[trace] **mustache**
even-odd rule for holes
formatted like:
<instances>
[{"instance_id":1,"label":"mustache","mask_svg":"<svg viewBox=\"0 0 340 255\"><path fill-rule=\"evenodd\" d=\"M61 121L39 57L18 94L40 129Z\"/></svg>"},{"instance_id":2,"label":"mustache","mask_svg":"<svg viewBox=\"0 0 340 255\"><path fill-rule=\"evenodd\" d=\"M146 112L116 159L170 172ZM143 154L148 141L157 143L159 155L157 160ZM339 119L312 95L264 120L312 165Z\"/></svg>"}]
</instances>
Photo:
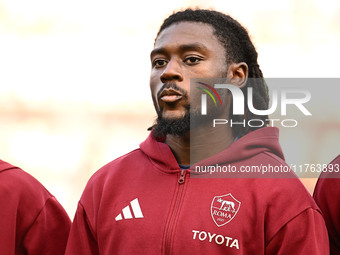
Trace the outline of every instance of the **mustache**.
<instances>
[{"instance_id":1,"label":"mustache","mask_svg":"<svg viewBox=\"0 0 340 255\"><path fill-rule=\"evenodd\" d=\"M175 90L179 92L184 96L182 97L187 97L187 91L186 91L178 86L177 85L176 83L172 82L168 83L165 83L158 92L157 94L157 98L159 98L161 93L162 93L164 89L171 89Z\"/></svg>"}]
</instances>

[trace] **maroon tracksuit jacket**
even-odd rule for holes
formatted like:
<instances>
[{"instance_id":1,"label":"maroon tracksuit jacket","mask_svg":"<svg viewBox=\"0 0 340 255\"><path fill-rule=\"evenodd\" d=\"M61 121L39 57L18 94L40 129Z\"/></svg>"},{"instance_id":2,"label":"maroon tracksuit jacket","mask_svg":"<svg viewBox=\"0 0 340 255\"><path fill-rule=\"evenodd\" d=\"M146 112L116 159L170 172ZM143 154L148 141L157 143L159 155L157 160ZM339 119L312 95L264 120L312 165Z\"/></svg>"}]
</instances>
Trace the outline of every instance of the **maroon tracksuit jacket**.
<instances>
[{"instance_id":1,"label":"maroon tracksuit jacket","mask_svg":"<svg viewBox=\"0 0 340 255\"><path fill-rule=\"evenodd\" d=\"M194 165L190 170L181 170L175 158L167 144L155 140L150 135L140 148L111 162L95 173L88 183L79 202L67 245L66 254L98 254L102 255L129 254L157 255L162 254L269 254L281 255L294 254L325 254L329 253L328 238L324 221L316 204L298 178L292 173L286 173L283 178L249 178L245 175L238 178L234 175L224 179L222 175L215 176L208 174L198 174ZM205 161L220 166L231 166L237 169L247 166L286 166L278 140L278 129L267 127L250 133L239 139L223 152Z\"/></svg>"},{"instance_id":2,"label":"maroon tracksuit jacket","mask_svg":"<svg viewBox=\"0 0 340 255\"><path fill-rule=\"evenodd\" d=\"M323 214L325 220L329 235L330 247L331 254L335 255L340 254L340 154L331 162L325 170L320 176L316 185L313 195Z\"/></svg>"},{"instance_id":3,"label":"maroon tracksuit jacket","mask_svg":"<svg viewBox=\"0 0 340 255\"><path fill-rule=\"evenodd\" d=\"M65 253L66 244L71 222L65 211L55 198L35 179L32 176L18 168L0 160L0 255L61 255Z\"/></svg>"}]
</instances>

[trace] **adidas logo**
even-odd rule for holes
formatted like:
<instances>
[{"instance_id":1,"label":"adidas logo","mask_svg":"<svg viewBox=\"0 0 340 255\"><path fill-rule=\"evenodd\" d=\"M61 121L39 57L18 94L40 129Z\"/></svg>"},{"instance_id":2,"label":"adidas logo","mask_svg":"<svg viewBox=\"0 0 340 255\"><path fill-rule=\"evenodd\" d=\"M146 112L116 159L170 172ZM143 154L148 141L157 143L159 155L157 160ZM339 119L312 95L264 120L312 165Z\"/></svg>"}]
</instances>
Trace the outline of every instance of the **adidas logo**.
<instances>
[{"instance_id":1,"label":"adidas logo","mask_svg":"<svg viewBox=\"0 0 340 255\"><path fill-rule=\"evenodd\" d=\"M124 219L140 218L144 218L144 217L141 210L138 200L138 198L135 199L129 203L131 204L127 206L122 210L123 216L123 218L121 212L120 214L116 216L115 220L118 221L123 219L124 216ZM130 208L130 206L131 206L134 216L133 218Z\"/></svg>"}]
</instances>

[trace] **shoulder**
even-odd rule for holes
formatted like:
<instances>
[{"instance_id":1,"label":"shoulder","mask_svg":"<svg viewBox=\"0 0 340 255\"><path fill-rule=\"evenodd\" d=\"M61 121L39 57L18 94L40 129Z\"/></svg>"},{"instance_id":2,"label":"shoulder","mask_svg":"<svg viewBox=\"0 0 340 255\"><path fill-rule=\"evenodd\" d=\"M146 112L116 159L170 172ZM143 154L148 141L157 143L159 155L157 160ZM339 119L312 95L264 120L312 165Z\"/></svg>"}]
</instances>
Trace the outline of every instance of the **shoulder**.
<instances>
[{"instance_id":1,"label":"shoulder","mask_svg":"<svg viewBox=\"0 0 340 255\"><path fill-rule=\"evenodd\" d=\"M122 175L129 174L130 171L133 171L135 166L145 161L149 161L147 157L140 149L136 149L108 163L95 172L91 177L88 182L87 186L92 185L96 183L101 183L107 180L108 178L115 177L118 175Z\"/></svg>"},{"instance_id":2,"label":"shoulder","mask_svg":"<svg viewBox=\"0 0 340 255\"><path fill-rule=\"evenodd\" d=\"M327 230L322 216L319 211L312 208L309 208L292 218L278 229L273 234L266 245L266 253L271 254L308 254L329 254L329 250Z\"/></svg>"},{"instance_id":3,"label":"shoulder","mask_svg":"<svg viewBox=\"0 0 340 255\"><path fill-rule=\"evenodd\" d=\"M339 247L340 242L339 238L340 224L340 205L339 201L340 191L340 174L339 169L340 159L340 155L332 161L324 170L321 174L317 182L314 192L313 196L316 202L322 211L327 227L330 238L330 243L331 251L335 253L339 252Z\"/></svg>"},{"instance_id":4,"label":"shoulder","mask_svg":"<svg viewBox=\"0 0 340 255\"><path fill-rule=\"evenodd\" d=\"M314 191L313 196L316 202L317 202L321 209L330 208L337 208L337 211L340 211L340 207L337 202L339 201L336 199L340 194L340 154L330 163L327 166L320 175L315 187Z\"/></svg>"},{"instance_id":5,"label":"shoulder","mask_svg":"<svg viewBox=\"0 0 340 255\"><path fill-rule=\"evenodd\" d=\"M323 204L335 201L334 198L339 196L340 194L340 155L339 155L330 163L327 166L320 175L316 184L315 187L313 195L314 198L320 207L321 207L325 206Z\"/></svg>"},{"instance_id":6,"label":"shoulder","mask_svg":"<svg viewBox=\"0 0 340 255\"><path fill-rule=\"evenodd\" d=\"M0 172L0 186L1 194L5 196L9 196L11 197L15 196L32 197L32 198L43 197L43 200L45 200L52 196L42 184L36 179L31 175L18 167L13 166L7 163L8 168L3 168Z\"/></svg>"},{"instance_id":7,"label":"shoulder","mask_svg":"<svg viewBox=\"0 0 340 255\"><path fill-rule=\"evenodd\" d=\"M340 156L339 154L336 158L325 167L320 175L316 184L315 190L314 194L316 195L317 192L327 186L327 190L329 190L329 185L332 186L339 186L340 180ZM336 189L334 190L339 190L340 192L340 189Z\"/></svg>"},{"instance_id":8,"label":"shoulder","mask_svg":"<svg viewBox=\"0 0 340 255\"><path fill-rule=\"evenodd\" d=\"M140 149L136 149L110 162L102 167L93 174L90 178L86 185L81 198L82 203L89 196L93 196L90 194L96 194L95 197L101 196L103 190L108 191L118 191L121 186L126 186L130 179L138 179L138 175L143 174L143 169L150 169L151 161L147 155L143 153Z\"/></svg>"},{"instance_id":9,"label":"shoulder","mask_svg":"<svg viewBox=\"0 0 340 255\"><path fill-rule=\"evenodd\" d=\"M288 225L290 226L294 226L297 231L301 225L306 224L315 225L315 218L322 218L321 213L318 207L308 191L300 180L292 177L293 178L274 178L276 179L267 178L258 180L257 194L257 198L263 206L264 210L263 212L264 222L267 227L266 234L266 239L270 240Z\"/></svg>"},{"instance_id":10,"label":"shoulder","mask_svg":"<svg viewBox=\"0 0 340 255\"><path fill-rule=\"evenodd\" d=\"M40 182L28 173L17 167L12 166L8 164L8 167L0 171L0 204L7 206L1 208L1 213L8 216L7 221L13 218L9 215L16 215L16 219L20 219L20 226L26 229L35 219L44 208L54 200L54 198ZM15 222L14 218L11 222Z\"/></svg>"}]
</instances>

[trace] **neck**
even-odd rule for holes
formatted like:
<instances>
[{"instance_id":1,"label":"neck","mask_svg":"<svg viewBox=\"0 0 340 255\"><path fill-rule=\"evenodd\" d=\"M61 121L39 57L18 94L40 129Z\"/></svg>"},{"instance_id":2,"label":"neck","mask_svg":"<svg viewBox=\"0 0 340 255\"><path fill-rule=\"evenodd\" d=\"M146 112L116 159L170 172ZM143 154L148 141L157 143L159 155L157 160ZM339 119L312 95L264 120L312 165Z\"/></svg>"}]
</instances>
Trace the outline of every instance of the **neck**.
<instances>
[{"instance_id":1,"label":"neck","mask_svg":"<svg viewBox=\"0 0 340 255\"><path fill-rule=\"evenodd\" d=\"M191 165L217 154L230 146L233 142L235 138L234 137L230 126L219 125L214 128L210 128L205 126L201 127L197 127L186 134L182 136L167 135L167 143L171 149L178 163L184 165Z\"/></svg>"}]
</instances>

